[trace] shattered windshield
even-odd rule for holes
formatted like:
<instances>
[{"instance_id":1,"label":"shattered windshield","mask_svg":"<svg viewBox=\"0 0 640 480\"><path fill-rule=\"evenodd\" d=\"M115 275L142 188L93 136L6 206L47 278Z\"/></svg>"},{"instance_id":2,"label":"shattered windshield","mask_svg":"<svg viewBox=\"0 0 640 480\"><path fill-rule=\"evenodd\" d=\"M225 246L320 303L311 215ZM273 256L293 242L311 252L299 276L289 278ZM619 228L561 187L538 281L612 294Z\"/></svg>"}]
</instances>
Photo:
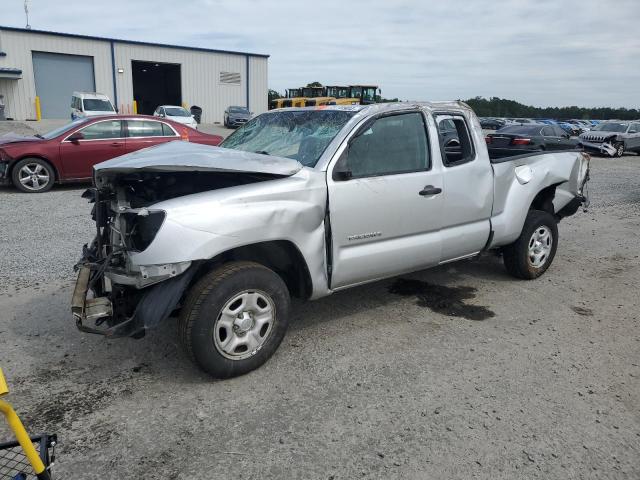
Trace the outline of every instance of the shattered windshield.
<instances>
[{"instance_id":1,"label":"shattered windshield","mask_svg":"<svg viewBox=\"0 0 640 480\"><path fill-rule=\"evenodd\" d=\"M248 122L222 142L221 147L295 159L306 166L313 168L328 145L349 120L357 112L340 110L300 110L269 113L261 115Z\"/></svg>"},{"instance_id":2,"label":"shattered windshield","mask_svg":"<svg viewBox=\"0 0 640 480\"><path fill-rule=\"evenodd\" d=\"M597 131L618 132L622 133L626 132L628 125L623 123L618 123L608 122L606 123L602 123L593 128L592 130Z\"/></svg>"}]
</instances>

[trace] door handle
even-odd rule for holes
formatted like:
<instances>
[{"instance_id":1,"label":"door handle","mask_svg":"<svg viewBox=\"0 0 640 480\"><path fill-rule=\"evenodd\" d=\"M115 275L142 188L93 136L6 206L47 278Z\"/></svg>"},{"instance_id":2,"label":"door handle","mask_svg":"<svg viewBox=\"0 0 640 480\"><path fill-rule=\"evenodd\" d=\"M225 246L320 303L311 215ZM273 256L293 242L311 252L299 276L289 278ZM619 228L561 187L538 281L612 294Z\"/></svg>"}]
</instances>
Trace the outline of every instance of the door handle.
<instances>
[{"instance_id":1,"label":"door handle","mask_svg":"<svg viewBox=\"0 0 640 480\"><path fill-rule=\"evenodd\" d=\"M112 142L110 145L113 147L120 147L124 145L120 142Z\"/></svg>"},{"instance_id":2,"label":"door handle","mask_svg":"<svg viewBox=\"0 0 640 480\"><path fill-rule=\"evenodd\" d=\"M434 187L433 185L426 185L419 193L419 195L424 196L428 196L440 194L442 191L442 189L438 187Z\"/></svg>"}]
</instances>

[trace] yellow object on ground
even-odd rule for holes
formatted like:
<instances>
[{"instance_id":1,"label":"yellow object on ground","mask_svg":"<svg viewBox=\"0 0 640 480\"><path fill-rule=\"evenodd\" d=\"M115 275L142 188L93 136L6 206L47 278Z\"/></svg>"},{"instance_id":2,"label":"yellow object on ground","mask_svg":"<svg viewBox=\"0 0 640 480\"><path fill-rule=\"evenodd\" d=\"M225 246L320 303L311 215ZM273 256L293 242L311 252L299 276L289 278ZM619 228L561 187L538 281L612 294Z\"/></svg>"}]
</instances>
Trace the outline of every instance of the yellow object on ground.
<instances>
[{"instance_id":1,"label":"yellow object on ground","mask_svg":"<svg viewBox=\"0 0 640 480\"><path fill-rule=\"evenodd\" d=\"M20 419L10 404L0 399L0 411L5 417L9 426L23 450L35 473L39 474L45 471L45 467L27 432L24 427ZM0 396L7 395L9 391L2 369L0 369Z\"/></svg>"}]
</instances>

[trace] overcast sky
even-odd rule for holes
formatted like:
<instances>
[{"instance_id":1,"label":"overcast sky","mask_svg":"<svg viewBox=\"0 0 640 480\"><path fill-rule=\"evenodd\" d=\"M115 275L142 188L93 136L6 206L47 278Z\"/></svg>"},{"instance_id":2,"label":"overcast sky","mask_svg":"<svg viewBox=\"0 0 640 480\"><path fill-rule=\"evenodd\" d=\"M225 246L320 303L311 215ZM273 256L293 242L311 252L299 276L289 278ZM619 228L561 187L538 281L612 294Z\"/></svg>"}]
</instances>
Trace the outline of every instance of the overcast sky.
<instances>
[{"instance_id":1,"label":"overcast sky","mask_svg":"<svg viewBox=\"0 0 640 480\"><path fill-rule=\"evenodd\" d=\"M317 80L325 84L375 83L379 85L384 97L414 100L464 99L475 96L499 96L538 106L611 106L640 107L640 0L323 0L308 2L297 0L183 0L178 2L165 0L30 0L30 25L36 29L194 46L247 51L269 54L269 87L281 91ZM25 27L23 0L0 0L0 25Z\"/></svg>"}]
</instances>

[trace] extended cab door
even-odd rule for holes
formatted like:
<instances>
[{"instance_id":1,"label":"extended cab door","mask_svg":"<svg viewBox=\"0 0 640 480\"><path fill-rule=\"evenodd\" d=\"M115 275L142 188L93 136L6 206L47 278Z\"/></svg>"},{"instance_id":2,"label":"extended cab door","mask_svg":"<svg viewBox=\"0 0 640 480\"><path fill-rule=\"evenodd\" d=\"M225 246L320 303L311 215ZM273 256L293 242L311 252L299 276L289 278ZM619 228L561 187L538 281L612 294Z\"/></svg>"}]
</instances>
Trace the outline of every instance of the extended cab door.
<instances>
[{"instance_id":1,"label":"extended cab door","mask_svg":"<svg viewBox=\"0 0 640 480\"><path fill-rule=\"evenodd\" d=\"M440 231L443 201L442 192L442 165L433 161L425 118L421 111L407 111L378 117L368 120L355 131L339 159L328 170L328 184L331 239L331 288L336 289L438 264L440 260Z\"/></svg>"},{"instance_id":2,"label":"extended cab door","mask_svg":"<svg viewBox=\"0 0 640 480\"><path fill-rule=\"evenodd\" d=\"M60 144L60 156L66 178L71 179L88 178L92 177L92 169L95 164L125 154L125 142L122 127L122 120L102 120L91 124L67 136ZM83 137L75 140L70 139L74 133L81 133Z\"/></svg>"},{"instance_id":3,"label":"extended cab door","mask_svg":"<svg viewBox=\"0 0 640 480\"><path fill-rule=\"evenodd\" d=\"M475 127L462 112L444 112L433 115L439 127L453 123L458 141L457 147L451 144L445 149L444 143L445 139L444 135L440 135L441 153L443 165L443 183L442 208L440 212L442 219L442 246L441 263L476 254L484 248L490 235L490 220L493 202L494 175L480 126Z\"/></svg>"}]
</instances>

